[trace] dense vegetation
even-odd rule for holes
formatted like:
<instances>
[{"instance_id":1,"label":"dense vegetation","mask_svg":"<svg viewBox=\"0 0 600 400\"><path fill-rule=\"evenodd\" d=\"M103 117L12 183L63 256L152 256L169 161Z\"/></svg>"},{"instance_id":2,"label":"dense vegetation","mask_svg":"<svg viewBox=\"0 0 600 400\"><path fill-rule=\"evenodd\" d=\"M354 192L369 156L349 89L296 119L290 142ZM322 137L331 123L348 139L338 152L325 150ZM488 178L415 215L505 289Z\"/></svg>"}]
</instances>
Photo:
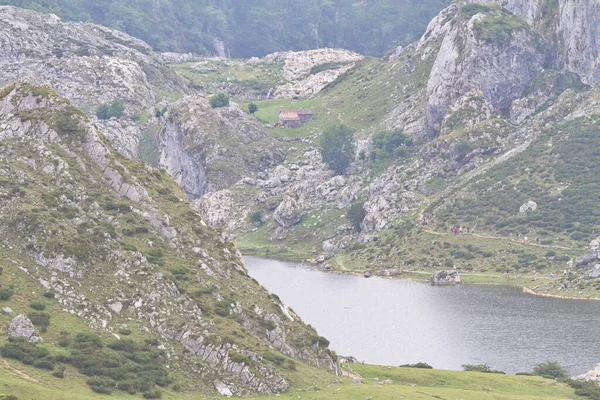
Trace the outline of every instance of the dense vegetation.
<instances>
[{"instance_id":1,"label":"dense vegetation","mask_svg":"<svg viewBox=\"0 0 600 400\"><path fill-rule=\"evenodd\" d=\"M218 53L222 43L233 57L261 56L275 51L288 50L303 50L322 47L343 47L365 54L380 56L393 47L410 43L419 37L432 17L448 4L450 0L389 0L356 2L352 0L288 0L276 2L267 0L164 0L152 3L140 0L0 0L0 4L8 4L44 12L52 12L67 20L86 21L94 22L124 31L147 42L157 50L200 53Z\"/></svg>"},{"instance_id":2,"label":"dense vegetation","mask_svg":"<svg viewBox=\"0 0 600 400\"><path fill-rule=\"evenodd\" d=\"M334 171L336 175L343 175L354 158L354 140L352 131L347 126L339 124L329 127L323 134L320 139L320 147L323 160L330 169Z\"/></svg>"}]
</instances>

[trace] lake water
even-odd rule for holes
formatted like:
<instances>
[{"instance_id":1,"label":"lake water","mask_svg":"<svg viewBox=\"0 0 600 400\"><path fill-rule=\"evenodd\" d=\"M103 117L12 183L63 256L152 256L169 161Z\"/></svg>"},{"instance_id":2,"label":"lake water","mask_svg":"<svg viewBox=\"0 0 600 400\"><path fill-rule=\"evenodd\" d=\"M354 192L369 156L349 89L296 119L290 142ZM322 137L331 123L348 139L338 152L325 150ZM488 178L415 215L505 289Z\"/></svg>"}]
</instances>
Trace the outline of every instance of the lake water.
<instances>
[{"instance_id":1,"label":"lake water","mask_svg":"<svg viewBox=\"0 0 600 400\"><path fill-rule=\"evenodd\" d=\"M371 278L322 272L308 265L253 257L244 257L249 273L271 292L276 294L289 306L331 342L330 347L340 355L353 356L366 363L388 365L426 362L438 369L460 370L462 364L485 364L508 373L531 371L535 364L549 360L557 361L568 369L571 374L585 373L600 362L600 301L554 299L525 294L520 288L488 285L467 285L440 287L409 281Z\"/></svg>"}]
</instances>

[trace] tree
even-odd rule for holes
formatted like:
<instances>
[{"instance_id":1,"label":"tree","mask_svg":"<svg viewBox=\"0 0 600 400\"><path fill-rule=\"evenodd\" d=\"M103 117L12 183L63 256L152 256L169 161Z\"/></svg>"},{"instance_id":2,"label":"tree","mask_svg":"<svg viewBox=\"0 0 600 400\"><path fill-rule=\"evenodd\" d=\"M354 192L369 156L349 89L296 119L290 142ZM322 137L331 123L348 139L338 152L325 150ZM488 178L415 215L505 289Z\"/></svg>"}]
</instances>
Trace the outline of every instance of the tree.
<instances>
[{"instance_id":1,"label":"tree","mask_svg":"<svg viewBox=\"0 0 600 400\"><path fill-rule=\"evenodd\" d=\"M209 98L209 102L212 108L216 108L225 107L229 106L230 103L228 94L223 93L217 93Z\"/></svg>"},{"instance_id":2,"label":"tree","mask_svg":"<svg viewBox=\"0 0 600 400\"><path fill-rule=\"evenodd\" d=\"M366 215L366 211L364 208L364 202L360 201L356 201L349 207L347 211L346 216L351 223L355 230L359 232L361 231L361 225Z\"/></svg>"},{"instance_id":3,"label":"tree","mask_svg":"<svg viewBox=\"0 0 600 400\"><path fill-rule=\"evenodd\" d=\"M323 160L328 166L328 167L334 171L336 175L340 175L344 174L354 157L354 139L352 131L346 126L340 124L332 126L321 136L320 143L321 152Z\"/></svg>"},{"instance_id":4,"label":"tree","mask_svg":"<svg viewBox=\"0 0 600 400\"><path fill-rule=\"evenodd\" d=\"M533 372L534 374L546 377L561 378L565 378L569 376L568 371L557 362L555 361L546 361L546 362L538 364L534 367Z\"/></svg>"},{"instance_id":5,"label":"tree","mask_svg":"<svg viewBox=\"0 0 600 400\"><path fill-rule=\"evenodd\" d=\"M248 110L251 115L252 113L252 115L258 111L258 106L254 103L250 103L248 106Z\"/></svg>"},{"instance_id":6,"label":"tree","mask_svg":"<svg viewBox=\"0 0 600 400\"><path fill-rule=\"evenodd\" d=\"M113 117L120 118L124 113L125 107L123 101L120 99L116 98L109 102L103 103L98 106L96 110L96 116L100 119L106 120Z\"/></svg>"}]
</instances>

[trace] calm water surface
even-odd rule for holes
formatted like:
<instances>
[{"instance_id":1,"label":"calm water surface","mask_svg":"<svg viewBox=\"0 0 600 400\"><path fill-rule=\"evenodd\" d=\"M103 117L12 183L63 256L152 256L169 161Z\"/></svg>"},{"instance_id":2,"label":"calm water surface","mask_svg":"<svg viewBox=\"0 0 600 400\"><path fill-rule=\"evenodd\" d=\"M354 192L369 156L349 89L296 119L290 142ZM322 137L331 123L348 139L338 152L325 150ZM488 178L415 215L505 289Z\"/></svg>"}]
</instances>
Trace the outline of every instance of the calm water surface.
<instances>
[{"instance_id":1,"label":"calm water surface","mask_svg":"<svg viewBox=\"0 0 600 400\"><path fill-rule=\"evenodd\" d=\"M331 342L330 348L343 355L351 355L363 362L386 365L396 365L419 362L427 362L436 368L460 370L462 364L485 364L508 373L532 370L535 364L548 360L557 360L573 374L579 374L589 370L600 361L600 301L564 300L529 295L514 287L477 285L464 285L453 287L435 287L415 282L361 277L321 272L307 265L252 257L244 257L249 273L270 291L274 293Z\"/></svg>"}]
</instances>

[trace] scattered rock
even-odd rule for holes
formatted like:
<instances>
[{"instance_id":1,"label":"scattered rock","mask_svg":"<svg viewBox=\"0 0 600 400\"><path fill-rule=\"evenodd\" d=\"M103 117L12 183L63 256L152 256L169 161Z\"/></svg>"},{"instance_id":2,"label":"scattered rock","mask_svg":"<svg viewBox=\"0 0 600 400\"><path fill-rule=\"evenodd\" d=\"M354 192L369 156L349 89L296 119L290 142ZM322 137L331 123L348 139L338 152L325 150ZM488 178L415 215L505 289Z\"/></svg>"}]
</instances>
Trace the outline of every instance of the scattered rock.
<instances>
[{"instance_id":1,"label":"scattered rock","mask_svg":"<svg viewBox=\"0 0 600 400\"><path fill-rule=\"evenodd\" d=\"M215 379L214 384L215 388L220 395L229 397L233 396L233 394L229 387L221 381Z\"/></svg>"},{"instance_id":2,"label":"scattered rock","mask_svg":"<svg viewBox=\"0 0 600 400\"><path fill-rule=\"evenodd\" d=\"M460 284L461 282L460 277L457 271L451 270L442 271L436 272L431 276L430 281L431 285L437 286L450 285Z\"/></svg>"},{"instance_id":3,"label":"scattered rock","mask_svg":"<svg viewBox=\"0 0 600 400\"><path fill-rule=\"evenodd\" d=\"M8 327L8 331L9 336L18 337L27 339L31 342L43 342L43 339L39 336L38 332L29 318L22 314L15 317L10 323Z\"/></svg>"},{"instance_id":4,"label":"scattered rock","mask_svg":"<svg viewBox=\"0 0 600 400\"><path fill-rule=\"evenodd\" d=\"M594 268L588 271L580 277L582 278L580 279L587 280L588 280L600 278L600 265L595 265Z\"/></svg>"},{"instance_id":5,"label":"scattered rock","mask_svg":"<svg viewBox=\"0 0 600 400\"><path fill-rule=\"evenodd\" d=\"M520 213L524 213L530 211L536 211L538 207L537 203L533 201L528 201L528 202L522 205L519 210Z\"/></svg>"},{"instance_id":6,"label":"scattered rock","mask_svg":"<svg viewBox=\"0 0 600 400\"><path fill-rule=\"evenodd\" d=\"M7 306L2 309L3 313L8 314L6 315L11 315L13 314L13 310L9 307Z\"/></svg>"},{"instance_id":7,"label":"scattered rock","mask_svg":"<svg viewBox=\"0 0 600 400\"><path fill-rule=\"evenodd\" d=\"M366 271L365 271L363 276L366 278L370 278L373 274L372 271L368 271L370 270Z\"/></svg>"},{"instance_id":8,"label":"scattered rock","mask_svg":"<svg viewBox=\"0 0 600 400\"><path fill-rule=\"evenodd\" d=\"M573 379L588 381L591 381L600 383L600 363L599 363L591 370L584 374L574 377Z\"/></svg>"}]
</instances>

